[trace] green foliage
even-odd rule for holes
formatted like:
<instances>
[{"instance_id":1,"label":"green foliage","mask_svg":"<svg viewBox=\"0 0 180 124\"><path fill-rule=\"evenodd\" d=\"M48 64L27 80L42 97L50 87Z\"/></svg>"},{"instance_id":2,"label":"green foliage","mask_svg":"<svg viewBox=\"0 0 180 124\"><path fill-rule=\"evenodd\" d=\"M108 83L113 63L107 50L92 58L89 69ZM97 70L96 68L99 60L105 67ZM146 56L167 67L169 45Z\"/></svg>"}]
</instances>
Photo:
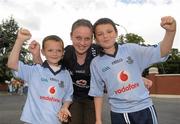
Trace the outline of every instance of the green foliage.
<instances>
[{"instance_id":1,"label":"green foliage","mask_svg":"<svg viewBox=\"0 0 180 124\"><path fill-rule=\"evenodd\" d=\"M17 32L19 28L18 24L17 23L13 18L13 17L8 18L10 19L2 20L2 24L0 24L0 82L1 82L7 79L8 80L10 80L12 76L12 74L10 70L11 69L8 69L6 65L8 58L9 55L15 42L17 36ZM20 56L20 60L25 61L23 62L27 61L31 61L32 60L27 60L25 59L28 54L29 54L27 49L25 48L25 44L23 44L23 48L22 48Z\"/></svg>"},{"instance_id":2,"label":"green foliage","mask_svg":"<svg viewBox=\"0 0 180 124\"><path fill-rule=\"evenodd\" d=\"M170 55L167 61L165 62L160 63L152 65L151 67L153 66L158 68L160 74L180 74L180 52L176 49L173 48L171 51ZM120 35L117 40L118 43L133 43L140 44L145 46L149 46L145 44L145 40L142 37L132 33L129 33L124 36L125 35ZM150 67L146 69L145 70L143 73L144 76L148 74L148 70Z\"/></svg>"},{"instance_id":3,"label":"green foliage","mask_svg":"<svg viewBox=\"0 0 180 124\"><path fill-rule=\"evenodd\" d=\"M174 47L171 51L170 55L167 61L156 65L158 66L156 67L159 67L159 71L160 73L169 74L180 74L180 55L178 49L174 49Z\"/></svg>"},{"instance_id":4,"label":"green foliage","mask_svg":"<svg viewBox=\"0 0 180 124\"><path fill-rule=\"evenodd\" d=\"M133 43L140 44L144 44L145 41L142 37L132 33L128 33L124 36L125 35L120 35L117 40L118 43Z\"/></svg>"},{"instance_id":5,"label":"green foliage","mask_svg":"<svg viewBox=\"0 0 180 124\"><path fill-rule=\"evenodd\" d=\"M3 20L1 25L0 26L0 79L3 80L7 79L11 77L12 77L12 75L10 71L6 66L7 60L8 60L8 56L13 46L14 42L16 38L16 34L18 29L19 28L17 24L12 17L8 20L3 21L5 20Z\"/></svg>"}]
</instances>

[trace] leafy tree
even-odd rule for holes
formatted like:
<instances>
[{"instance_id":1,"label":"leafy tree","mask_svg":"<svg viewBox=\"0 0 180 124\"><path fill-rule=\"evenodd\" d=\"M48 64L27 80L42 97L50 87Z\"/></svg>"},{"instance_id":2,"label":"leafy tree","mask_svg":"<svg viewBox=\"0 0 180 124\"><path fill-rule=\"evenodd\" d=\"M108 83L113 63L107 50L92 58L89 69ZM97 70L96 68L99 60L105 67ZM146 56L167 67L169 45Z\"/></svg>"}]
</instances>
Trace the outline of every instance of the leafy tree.
<instances>
[{"instance_id":1,"label":"leafy tree","mask_svg":"<svg viewBox=\"0 0 180 124\"><path fill-rule=\"evenodd\" d=\"M140 36L137 35L133 33L127 33L127 35L126 33L124 37L124 35L120 35L117 40L118 43L128 43L126 42L130 43L143 44L144 44L145 40Z\"/></svg>"},{"instance_id":2,"label":"leafy tree","mask_svg":"<svg viewBox=\"0 0 180 124\"><path fill-rule=\"evenodd\" d=\"M159 73L162 74L175 74L180 73L180 52L176 49L173 48L171 51L170 55L167 61L165 62L160 63L152 65L151 67L154 66L158 68L159 69ZM146 46L147 46L149 45L145 44L145 40L142 37L132 33L129 33L125 35L120 35L117 40L118 43L134 43ZM144 76L148 74L148 70L150 67L146 69L145 70L143 73Z\"/></svg>"},{"instance_id":3,"label":"leafy tree","mask_svg":"<svg viewBox=\"0 0 180 124\"><path fill-rule=\"evenodd\" d=\"M17 23L13 18L13 17L8 18L10 19L2 20L2 24L0 24L0 82L2 82L7 79L8 81L12 77L12 73L11 73L10 69L7 68L6 65L8 58L9 55L15 42L17 36L17 32L19 28L18 24ZM29 55L28 50L25 48L26 44L23 44L23 45L20 56L20 60L24 61L24 62L28 61L28 62L32 60L28 60L26 59L27 57L25 56Z\"/></svg>"},{"instance_id":4,"label":"leafy tree","mask_svg":"<svg viewBox=\"0 0 180 124\"><path fill-rule=\"evenodd\" d=\"M171 53L167 61L165 62L156 64L156 65L158 68L160 73L167 74L180 74L180 54L178 50L178 49L173 48L171 51Z\"/></svg>"}]
</instances>

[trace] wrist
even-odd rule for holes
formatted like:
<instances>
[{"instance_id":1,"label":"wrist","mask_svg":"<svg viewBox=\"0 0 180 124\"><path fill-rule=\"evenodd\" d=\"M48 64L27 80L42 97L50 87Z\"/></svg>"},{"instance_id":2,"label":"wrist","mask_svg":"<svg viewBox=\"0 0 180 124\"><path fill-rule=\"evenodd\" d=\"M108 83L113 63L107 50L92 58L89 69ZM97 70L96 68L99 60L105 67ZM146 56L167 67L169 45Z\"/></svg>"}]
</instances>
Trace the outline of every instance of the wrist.
<instances>
[{"instance_id":1,"label":"wrist","mask_svg":"<svg viewBox=\"0 0 180 124\"><path fill-rule=\"evenodd\" d=\"M34 56L32 57L35 58L40 59L41 57L41 55L40 54L32 53L30 53Z\"/></svg>"},{"instance_id":2,"label":"wrist","mask_svg":"<svg viewBox=\"0 0 180 124\"><path fill-rule=\"evenodd\" d=\"M102 122L102 121L101 117L96 117L96 122Z\"/></svg>"},{"instance_id":3,"label":"wrist","mask_svg":"<svg viewBox=\"0 0 180 124\"><path fill-rule=\"evenodd\" d=\"M25 41L25 40L18 38L16 39L16 43L21 43L22 45Z\"/></svg>"},{"instance_id":4,"label":"wrist","mask_svg":"<svg viewBox=\"0 0 180 124\"><path fill-rule=\"evenodd\" d=\"M96 120L95 124L102 124L102 120Z\"/></svg>"},{"instance_id":5,"label":"wrist","mask_svg":"<svg viewBox=\"0 0 180 124\"><path fill-rule=\"evenodd\" d=\"M176 31L176 29L171 29L173 30L166 30L167 33L175 33Z\"/></svg>"},{"instance_id":6,"label":"wrist","mask_svg":"<svg viewBox=\"0 0 180 124\"><path fill-rule=\"evenodd\" d=\"M71 104L65 104L60 108L67 109L68 109L70 105Z\"/></svg>"}]
</instances>

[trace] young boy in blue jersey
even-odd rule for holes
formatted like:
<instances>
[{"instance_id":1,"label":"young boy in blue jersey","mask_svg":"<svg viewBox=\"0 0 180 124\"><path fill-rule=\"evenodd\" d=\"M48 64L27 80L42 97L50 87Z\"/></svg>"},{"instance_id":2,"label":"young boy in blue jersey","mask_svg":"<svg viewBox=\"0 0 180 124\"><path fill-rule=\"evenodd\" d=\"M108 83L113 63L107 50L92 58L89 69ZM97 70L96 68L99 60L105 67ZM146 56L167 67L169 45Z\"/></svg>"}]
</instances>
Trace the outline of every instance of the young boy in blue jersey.
<instances>
[{"instance_id":1,"label":"young boy in blue jersey","mask_svg":"<svg viewBox=\"0 0 180 124\"><path fill-rule=\"evenodd\" d=\"M96 124L102 124L101 114L102 110L103 96L103 89L105 84L106 86L110 104L111 108L111 118L112 124L158 124L157 117L152 100L149 95L149 91L145 87L143 83L141 74L143 70L152 64L166 60L170 50L171 50L176 31L176 22L173 17L169 16L161 17L161 25L166 31L165 35L163 39L159 44L155 46L143 46L136 44L127 43L119 46L116 42L116 37L118 36L118 32L115 23L111 20L107 18L102 18L96 21L94 25L94 31L95 35L96 43L102 48L99 56L96 57L92 60L90 68L91 70L91 79L89 95L94 97L96 116Z\"/></svg>"},{"instance_id":2,"label":"young boy in blue jersey","mask_svg":"<svg viewBox=\"0 0 180 124\"><path fill-rule=\"evenodd\" d=\"M72 101L72 97L73 91L72 81L69 73L59 61L62 59L64 52L64 45L62 39L55 35L51 35L44 38L42 45L42 53L46 59L41 66L40 64L33 65L29 65L25 64L19 60L19 56L21 48L23 43L31 38L31 32L26 29L20 29L18 32L17 38L13 48L9 56L7 66L15 71L15 75L26 81L28 84L28 93L26 102L22 113L21 120L26 123L31 124L61 124L60 120L61 121L68 122L68 116L72 116L69 111L68 108Z\"/></svg>"}]
</instances>

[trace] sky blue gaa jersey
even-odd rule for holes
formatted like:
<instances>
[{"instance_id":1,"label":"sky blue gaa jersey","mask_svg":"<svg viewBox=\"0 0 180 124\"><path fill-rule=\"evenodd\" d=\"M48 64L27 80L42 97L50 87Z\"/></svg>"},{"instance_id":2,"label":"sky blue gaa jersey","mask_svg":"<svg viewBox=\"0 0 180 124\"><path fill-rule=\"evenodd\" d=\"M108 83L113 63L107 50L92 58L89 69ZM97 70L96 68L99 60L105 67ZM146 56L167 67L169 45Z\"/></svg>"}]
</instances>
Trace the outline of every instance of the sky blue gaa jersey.
<instances>
[{"instance_id":1,"label":"sky blue gaa jersey","mask_svg":"<svg viewBox=\"0 0 180 124\"><path fill-rule=\"evenodd\" d=\"M26 102L22 113L21 120L28 123L37 124L61 124L57 116L57 114L60 109L62 105L63 101L72 101L72 97L73 91L72 81L69 72L66 70L61 68L58 72L54 73L47 63L48 62L44 62L42 66L40 65L34 65L30 66L25 64L21 62L19 62L18 72L15 72L16 76L17 76L24 80L28 83L28 94Z\"/></svg>"},{"instance_id":2,"label":"sky blue gaa jersey","mask_svg":"<svg viewBox=\"0 0 180 124\"><path fill-rule=\"evenodd\" d=\"M141 110L150 106L153 104L151 99L149 95L149 91L146 89L142 79L141 75L144 69L150 66L151 64L159 62L164 61L168 58L167 57L161 58L160 55L160 45L152 46L141 46L136 44L132 44L131 43L127 44L119 45L115 44L116 48L116 51L114 55L106 55L108 54L100 55L98 56L93 59L90 67L91 71L91 82L89 94L91 96L103 96L104 83L106 85L108 94L109 100L110 105L113 112L121 113L128 112L133 112Z\"/></svg>"}]
</instances>

